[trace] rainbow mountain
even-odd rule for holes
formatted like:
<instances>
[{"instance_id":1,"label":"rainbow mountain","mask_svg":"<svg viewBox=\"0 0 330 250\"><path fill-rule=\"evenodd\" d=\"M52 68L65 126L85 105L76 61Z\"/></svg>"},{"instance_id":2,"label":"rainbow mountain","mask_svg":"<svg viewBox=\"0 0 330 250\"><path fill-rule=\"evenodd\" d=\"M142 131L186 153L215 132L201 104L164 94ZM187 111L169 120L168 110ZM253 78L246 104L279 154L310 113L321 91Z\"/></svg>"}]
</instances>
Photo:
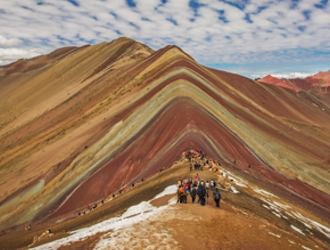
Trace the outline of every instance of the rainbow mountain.
<instances>
[{"instance_id":1,"label":"rainbow mountain","mask_svg":"<svg viewBox=\"0 0 330 250\"><path fill-rule=\"evenodd\" d=\"M177 46L167 46L157 51L128 38L120 38L111 42L88 46L63 48L46 55L24 60L0 67L0 230L5 230L29 223L42 223L68 220L76 216L76 211L118 193L135 183L150 178L156 174L169 168L189 149L200 149L227 169L234 171L242 177L254 180L326 217L330 211L329 181L330 177L330 107L326 101L327 97L304 91L298 93L272 85L267 85L239 75L206 67L200 64Z\"/></svg>"}]
</instances>

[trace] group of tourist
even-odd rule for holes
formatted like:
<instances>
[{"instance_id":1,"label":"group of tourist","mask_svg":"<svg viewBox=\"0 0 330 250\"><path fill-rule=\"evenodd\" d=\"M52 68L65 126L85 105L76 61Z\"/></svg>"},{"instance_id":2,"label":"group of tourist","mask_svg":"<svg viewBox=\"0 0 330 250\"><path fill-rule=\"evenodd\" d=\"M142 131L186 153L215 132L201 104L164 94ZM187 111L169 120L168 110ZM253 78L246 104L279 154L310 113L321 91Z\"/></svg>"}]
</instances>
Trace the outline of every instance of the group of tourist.
<instances>
[{"instance_id":1,"label":"group of tourist","mask_svg":"<svg viewBox=\"0 0 330 250\"><path fill-rule=\"evenodd\" d=\"M208 159L205 152L201 150L197 150L191 149L189 150L184 152L182 156L189 161L190 165L190 171L194 171L193 170L197 171L206 169L217 170L217 168L218 162Z\"/></svg>"},{"instance_id":2,"label":"group of tourist","mask_svg":"<svg viewBox=\"0 0 330 250\"><path fill-rule=\"evenodd\" d=\"M184 180L179 180L177 186L178 187L177 192L177 203L187 203L189 195L191 198L191 202L195 204L196 198L198 198L197 202L201 205L203 206L206 204L206 200L210 197L210 193L212 194L216 207L220 207L221 194L216 182L212 180L208 181L200 180L199 174L197 172L194 178L195 179L190 178L182 179Z\"/></svg>"},{"instance_id":3,"label":"group of tourist","mask_svg":"<svg viewBox=\"0 0 330 250\"><path fill-rule=\"evenodd\" d=\"M191 148L191 150L184 152L183 155L190 163L190 171L195 170L203 170L203 167L207 164L206 161L207 161L205 153L201 150L192 150Z\"/></svg>"}]
</instances>

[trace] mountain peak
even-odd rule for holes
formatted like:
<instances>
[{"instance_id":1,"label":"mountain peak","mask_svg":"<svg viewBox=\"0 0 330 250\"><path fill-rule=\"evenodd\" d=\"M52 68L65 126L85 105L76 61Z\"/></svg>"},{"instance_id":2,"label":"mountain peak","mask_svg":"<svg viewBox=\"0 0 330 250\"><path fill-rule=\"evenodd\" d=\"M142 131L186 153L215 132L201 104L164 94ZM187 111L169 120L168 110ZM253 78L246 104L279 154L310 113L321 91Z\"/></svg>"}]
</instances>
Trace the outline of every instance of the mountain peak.
<instances>
[{"instance_id":1,"label":"mountain peak","mask_svg":"<svg viewBox=\"0 0 330 250\"><path fill-rule=\"evenodd\" d=\"M139 42L131 38L124 36L120 37L119 37L112 40L108 42L104 42L107 43L119 43L126 42L135 43L139 43Z\"/></svg>"},{"instance_id":2,"label":"mountain peak","mask_svg":"<svg viewBox=\"0 0 330 250\"><path fill-rule=\"evenodd\" d=\"M110 45L123 44L130 44L130 46L137 48L143 48L148 51L151 52L153 52L153 49L152 49L148 46L147 45L135 40L128 37L123 36L115 39L109 42L105 42Z\"/></svg>"},{"instance_id":3,"label":"mountain peak","mask_svg":"<svg viewBox=\"0 0 330 250\"><path fill-rule=\"evenodd\" d=\"M164 47L163 47L160 51L169 56L175 58L184 58L190 60L195 61L193 57L192 57L182 49L179 46L175 45L168 45Z\"/></svg>"}]
</instances>

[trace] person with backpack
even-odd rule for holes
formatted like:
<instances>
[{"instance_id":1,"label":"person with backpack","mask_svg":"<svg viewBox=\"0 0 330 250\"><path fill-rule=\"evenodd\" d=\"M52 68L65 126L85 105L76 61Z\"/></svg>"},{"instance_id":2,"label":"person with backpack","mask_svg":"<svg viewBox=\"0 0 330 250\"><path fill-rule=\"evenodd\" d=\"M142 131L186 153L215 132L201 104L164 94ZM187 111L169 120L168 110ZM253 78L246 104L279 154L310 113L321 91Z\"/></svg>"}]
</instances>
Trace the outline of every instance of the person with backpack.
<instances>
[{"instance_id":1,"label":"person with backpack","mask_svg":"<svg viewBox=\"0 0 330 250\"><path fill-rule=\"evenodd\" d=\"M206 201L205 197L206 195L206 190L205 185L203 181L201 181L199 185L197 190L197 194L199 199L199 203L203 206L205 205Z\"/></svg>"},{"instance_id":2,"label":"person with backpack","mask_svg":"<svg viewBox=\"0 0 330 250\"><path fill-rule=\"evenodd\" d=\"M183 203L187 203L187 196L189 195L190 191L190 187L189 180L187 179L184 180L183 188L184 192L183 195L182 199L183 197Z\"/></svg>"},{"instance_id":3,"label":"person with backpack","mask_svg":"<svg viewBox=\"0 0 330 250\"><path fill-rule=\"evenodd\" d=\"M183 186L186 193L190 193L190 184L188 179L185 179L184 182Z\"/></svg>"},{"instance_id":4,"label":"person with backpack","mask_svg":"<svg viewBox=\"0 0 330 250\"><path fill-rule=\"evenodd\" d=\"M180 200L180 195L181 197L180 190L181 186L182 188L182 182L180 179L177 184L177 203L181 203Z\"/></svg>"},{"instance_id":5,"label":"person with backpack","mask_svg":"<svg viewBox=\"0 0 330 250\"><path fill-rule=\"evenodd\" d=\"M206 191L206 197L208 201L209 195L210 184L209 181L206 181L205 185Z\"/></svg>"},{"instance_id":6,"label":"person with backpack","mask_svg":"<svg viewBox=\"0 0 330 250\"><path fill-rule=\"evenodd\" d=\"M192 203L194 203L196 198L197 192L197 182L196 182L192 185L190 194L192 199Z\"/></svg>"},{"instance_id":7,"label":"person with backpack","mask_svg":"<svg viewBox=\"0 0 330 250\"><path fill-rule=\"evenodd\" d=\"M187 195L184 189L184 186L181 185L178 190L178 202L181 203L187 203Z\"/></svg>"},{"instance_id":8,"label":"person with backpack","mask_svg":"<svg viewBox=\"0 0 330 250\"><path fill-rule=\"evenodd\" d=\"M216 208L217 206L219 209L220 205L221 195L219 188L215 188L213 193L213 197L216 204Z\"/></svg>"}]
</instances>

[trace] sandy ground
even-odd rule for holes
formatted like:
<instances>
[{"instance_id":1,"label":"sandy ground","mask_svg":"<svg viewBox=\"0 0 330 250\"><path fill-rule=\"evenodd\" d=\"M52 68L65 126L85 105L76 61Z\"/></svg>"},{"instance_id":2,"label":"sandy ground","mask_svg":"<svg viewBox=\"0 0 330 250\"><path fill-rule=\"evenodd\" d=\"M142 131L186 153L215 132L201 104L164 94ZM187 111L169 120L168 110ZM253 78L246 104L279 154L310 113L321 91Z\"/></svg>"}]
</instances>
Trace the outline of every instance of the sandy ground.
<instances>
[{"instance_id":1,"label":"sandy ground","mask_svg":"<svg viewBox=\"0 0 330 250\"><path fill-rule=\"evenodd\" d=\"M164 211L142 222L129 227L100 235L94 236L61 249L141 249L322 249L323 247L316 244L307 238L303 239L293 232L286 232L270 223L266 220L233 207L229 204L223 203L220 209L215 207L212 200L209 200L207 205L203 207L198 204L178 204L171 206ZM166 196L152 202L153 204L161 206L167 203L170 196Z\"/></svg>"},{"instance_id":2,"label":"sandy ground","mask_svg":"<svg viewBox=\"0 0 330 250\"><path fill-rule=\"evenodd\" d=\"M299 244L291 245L288 241L289 238L298 243L298 238L291 234L282 231L265 220L254 216L248 213L244 214L238 210L233 209L230 205L222 204L222 208L218 209L211 205L204 207L196 205L187 205L183 208L180 206L175 207L173 212L176 214L176 219L167 221L168 226L173 228L174 237L179 243L181 249L300 249ZM182 220L186 213L194 219L191 220Z\"/></svg>"}]
</instances>

